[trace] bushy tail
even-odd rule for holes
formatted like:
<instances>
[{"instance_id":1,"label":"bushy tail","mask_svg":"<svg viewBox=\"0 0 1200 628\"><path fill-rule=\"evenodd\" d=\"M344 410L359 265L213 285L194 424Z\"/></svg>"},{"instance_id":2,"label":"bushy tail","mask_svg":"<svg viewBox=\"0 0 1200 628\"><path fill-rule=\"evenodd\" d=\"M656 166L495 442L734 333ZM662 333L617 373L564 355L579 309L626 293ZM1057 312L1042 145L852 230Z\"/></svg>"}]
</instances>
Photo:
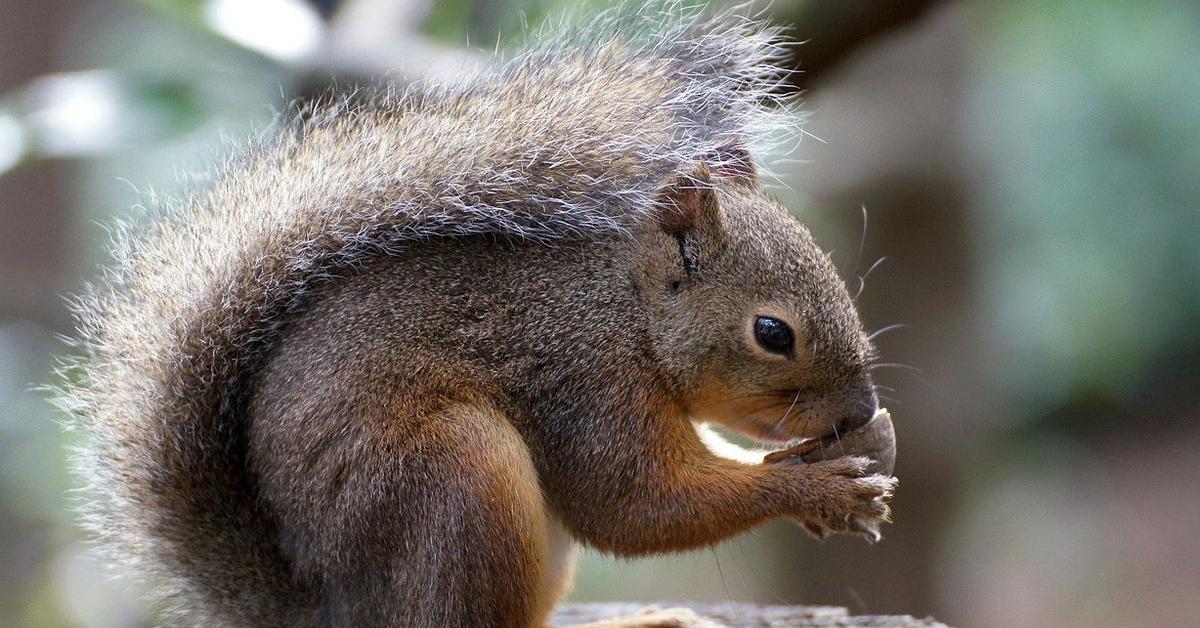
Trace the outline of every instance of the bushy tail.
<instances>
[{"instance_id":1,"label":"bushy tail","mask_svg":"<svg viewBox=\"0 0 1200 628\"><path fill-rule=\"evenodd\" d=\"M91 294L77 301L81 342L88 354L74 365L59 399L89 436L78 463L91 488L86 521L117 561L151 580L164 606L197 623L289 624L314 601L310 585L294 579L276 544L276 532L256 501L254 478L247 472L244 409L249 377L312 287L342 267L396 252L410 239L492 233L542 240L627 229L652 213L654 194L662 182L730 144L763 136L783 115L770 106L778 78L776 32L733 15L705 19L676 10L624 9L564 36L536 38L529 50L455 87L421 86L359 102L317 108L225 165L211 188L163 214L138 235L118 237L114 268Z\"/></svg>"}]
</instances>

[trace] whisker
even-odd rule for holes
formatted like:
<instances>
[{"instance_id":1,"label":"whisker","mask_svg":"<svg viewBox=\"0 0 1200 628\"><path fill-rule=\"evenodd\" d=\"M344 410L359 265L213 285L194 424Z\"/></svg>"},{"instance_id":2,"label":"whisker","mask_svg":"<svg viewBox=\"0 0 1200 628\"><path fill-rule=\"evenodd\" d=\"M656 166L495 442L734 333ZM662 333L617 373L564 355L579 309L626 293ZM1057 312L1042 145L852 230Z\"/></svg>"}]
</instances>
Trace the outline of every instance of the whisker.
<instances>
[{"instance_id":1,"label":"whisker","mask_svg":"<svg viewBox=\"0 0 1200 628\"><path fill-rule=\"evenodd\" d=\"M888 259L887 256L880 256L867 270L867 271L860 276L861 280L865 281L870 275L874 271Z\"/></svg>"},{"instance_id":2,"label":"whisker","mask_svg":"<svg viewBox=\"0 0 1200 628\"><path fill-rule=\"evenodd\" d=\"M867 371L873 371L882 368L891 368L909 370L918 373L924 373L920 368L911 365L900 363L875 363L867 366Z\"/></svg>"},{"instance_id":3,"label":"whisker","mask_svg":"<svg viewBox=\"0 0 1200 628\"><path fill-rule=\"evenodd\" d=\"M865 204L861 204L862 220L862 230L860 238L860 245L857 257L855 261L855 268L857 269L859 264L861 263L862 255L864 251L868 228L868 212Z\"/></svg>"},{"instance_id":4,"label":"whisker","mask_svg":"<svg viewBox=\"0 0 1200 628\"><path fill-rule=\"evenodd\" d=\"M755 393L731 397L728 399L733 400L741 400L771 397L782 398L788 398L793 394L793 390L779 390L777 391L769 391L761 393Z\"/></svg>"},{"instance_id":5,"label":"whisker","mask_svg":"<svg viewBox=\"0 0 1200 628\"><path fill-rule=\"evenodd\" d=\"M789 434L806 433L810 422L813 418L807 413L802 413L795 419L789 429ZM804 422L801 430L799 432L795 429L802 418Z\"/></svg>"},{"instance_id":6,"label":"whisker","mask_svg":"<svg viewBox=\"0 0 1200 628\"><path fill-rule=\"evenodd\" d=\"M772 427L773 430L777 430L779 425L783 423L794 408L803 391L801 390L797 390L790 404L784 414L780 419L776 421Z\"/></svg>"},{"instance_id":7,"label":"whisker","mask_svg":"<svg viewBox=\"0 0 1200 628\"><path fill-rule=\"evenodd\" d=\"M857 300L865 287L865 282L871 273L888 258L885 256L880 258L868 268L866 272L858 276L859 284L855 294L852 298L852 300Z\"/></svg>"},{"instance_id":8,"label":"whisker","mask_svg":"<svg viewBox=\"0 0 1200 628\"><path fill-rule=\"evenodd\" d=\"M775 403L769 403L752 409L744 414L748 416L769 410L772 410L789 406L791 402L787 400Z\"/></svg>"},{"instance_id":9,"label":"whisker","mask_svg":"<svg viewBox=\"0 0 1200 628\"><path fill-rule=\"evenodd\" d=\"M898 323L885 326L871 333L867 337L868 340L872 341L881 336L891 331L908 328L911 326L902 323Z\"/></svg>"},{"instance_id":10,"label":"whisker","mask_svg":"<svg viewBox=\"0 0 1200 628\"><path fill-rule=\"evenodd\" d=\"M930 388L934 387L929 380L925 379L923 370L912 365L896 363L878 363L867 366L867 370L872 371L877 368L884 369L888 368L901 370L909 372L913 377L923 385Z\"/></svg>"},{"instance_id":11,"label":"whisker","mask_svg":"<svg viewBox=\"0 0 1200 628\"><path fill-rule=\"evenodd\" d=\"M714 558L726 598L731 605L733 604L733 599L729 592L729 591L719 557L717 554L715 546L710 546L709 548Z\"/></svg>"}]
</instances>

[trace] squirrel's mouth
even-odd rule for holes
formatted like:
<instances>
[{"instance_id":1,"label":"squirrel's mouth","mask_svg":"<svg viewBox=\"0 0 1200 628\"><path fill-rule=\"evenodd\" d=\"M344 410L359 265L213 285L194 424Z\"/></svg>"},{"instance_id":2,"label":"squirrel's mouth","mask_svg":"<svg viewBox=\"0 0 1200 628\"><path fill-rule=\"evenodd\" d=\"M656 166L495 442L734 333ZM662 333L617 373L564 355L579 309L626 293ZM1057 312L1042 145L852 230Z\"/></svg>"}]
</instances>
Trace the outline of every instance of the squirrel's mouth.
<instances>
[{"instance_id":1,"label":"squirrel's mouth","mask_svg":"<svg viewBox=\"0 0 1200 628\"><path fill-rule=\"evenodd\" d=\"M779 396L773 401L756 408L748 408L734 415L733 420L723 421L728 427L764 444L794 446L801 442L813 441L815 447L824 442L835 442L845 430L840 430L834 421L797 404L794 393Z\"/></svg>"},{"instance_id":2,"label":"squirrel's mouth","mask_svg":"<svg viewBox=\"0 0 1200 628\"><path fill-rule=\"evenodd\" d=\"M816 426L825 427L824 431L810 433L806 430L797 432L785 426L761 426L744 431L748 436L768 445L783 445L789 448L808 446L815 448L836 444L840 438L846 433L817 419L813 419L809 421Z\"/></svg>"},{"instance_id":3,"label":"squirrel's mouth","mask_svg":"<svg viewBox=\"0 0 1200 628\"><path fill-rule=\"evenodd\" d=\"M827 403L819 396L805 395L806 390L794 390L780 389L745 395L730 395L709 397L709 403L690 408L690 414L698 419L718 424L748 437L764 445L772 447L781 446L791 449L802 445L816 449L835 445L843 438L862 427L867 421L849 418L844 405Z\"/></svg>"},{"instance_id":4,"label":"squirrel's mouth","mask_svg":"<svg viewBox=\"0 0 1200 628\"><path fill-rule=\"evenodd\" d=\"M764 462L773 462L795 456L804 456L816 451L824 451L828 449L839 447L845 434L837 431L822 436L793 439L783 442L784 448L767 454L764 458Z\"/></svg>"},{"instance_id":5,"label":"squirrel's mouth","mask_svg":"<svg viewBox=\"0 0 1200 628\"><path fill-rule=\"evenodd\" d=\"M728 420L719 422L765 445L774 446L782 445L790 450L801 449L806 451L838 446L841 440L861 429L867 421L848 419L840 412L827 412L823 407L797 402L797 393L781 394L772 395L767 402L740 408L726 415Z\"/></svg>"}]
</instances>

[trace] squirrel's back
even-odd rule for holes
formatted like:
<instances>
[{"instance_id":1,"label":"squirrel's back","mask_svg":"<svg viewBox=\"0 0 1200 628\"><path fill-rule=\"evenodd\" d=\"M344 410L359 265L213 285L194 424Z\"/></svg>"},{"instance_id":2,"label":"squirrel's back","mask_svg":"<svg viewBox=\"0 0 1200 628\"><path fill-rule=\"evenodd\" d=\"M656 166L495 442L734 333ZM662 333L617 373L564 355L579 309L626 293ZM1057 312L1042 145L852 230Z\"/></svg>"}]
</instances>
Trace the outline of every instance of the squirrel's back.
<instances>
[{"instance_id":1,"label":"squirrel's back","mask_svg":"<svg viewBox=\"0 0 1200 628\"><path fill-rule=\"evenodd\" d=\"M543 241L625 232L657 212L654 194L666 180L702 160L719 160L723 149L776 123L779 115L768 108L777 79L775 31L734 16L706 19L646 11L630 17L614 13L574 33L534 42L531 49L452 88L429 85L315 108L225 165L211 188L163 214L143 233L119 238L112 273L78 304L82 345L88 350L59 399L89 436L78 462L91 487L87 523L121 564L153 581L161 602L197 623L284 624L293 621L310 585L292 578L270 522L257 502L255 479L247 472L246 407L249 383L291 315L303 308L312 289L344 269L399 251L414 240L488 234Z\"/></svg>"}]
</instances>

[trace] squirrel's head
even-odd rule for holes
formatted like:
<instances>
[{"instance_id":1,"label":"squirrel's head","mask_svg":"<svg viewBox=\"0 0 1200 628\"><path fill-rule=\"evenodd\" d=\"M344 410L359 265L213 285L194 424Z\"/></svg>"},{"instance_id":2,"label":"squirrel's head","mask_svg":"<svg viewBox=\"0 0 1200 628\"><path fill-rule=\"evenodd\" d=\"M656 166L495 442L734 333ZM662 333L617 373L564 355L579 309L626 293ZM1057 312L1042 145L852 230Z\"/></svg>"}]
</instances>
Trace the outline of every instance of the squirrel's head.
<instances>
[{"instance_id":1,"label":"squirrel's head","mask_svg":"<svg viewBox=\"0 0 1200 628\"><path fill-rule=\"evenodd\" d=\"M693 173L668 182L660 193L661 209L657 223L648 228L646 255L637 281L650 313L654 349L686 410L697 420L717 423L762 440L779 442L801 437L823 437L852 430L870 421L879 404L867 369L874 353L845 286L828 257L794 216L763 192L744 153L741 159L727 159L712 168L702 165Z\"/></svg>"}]
</instances>

